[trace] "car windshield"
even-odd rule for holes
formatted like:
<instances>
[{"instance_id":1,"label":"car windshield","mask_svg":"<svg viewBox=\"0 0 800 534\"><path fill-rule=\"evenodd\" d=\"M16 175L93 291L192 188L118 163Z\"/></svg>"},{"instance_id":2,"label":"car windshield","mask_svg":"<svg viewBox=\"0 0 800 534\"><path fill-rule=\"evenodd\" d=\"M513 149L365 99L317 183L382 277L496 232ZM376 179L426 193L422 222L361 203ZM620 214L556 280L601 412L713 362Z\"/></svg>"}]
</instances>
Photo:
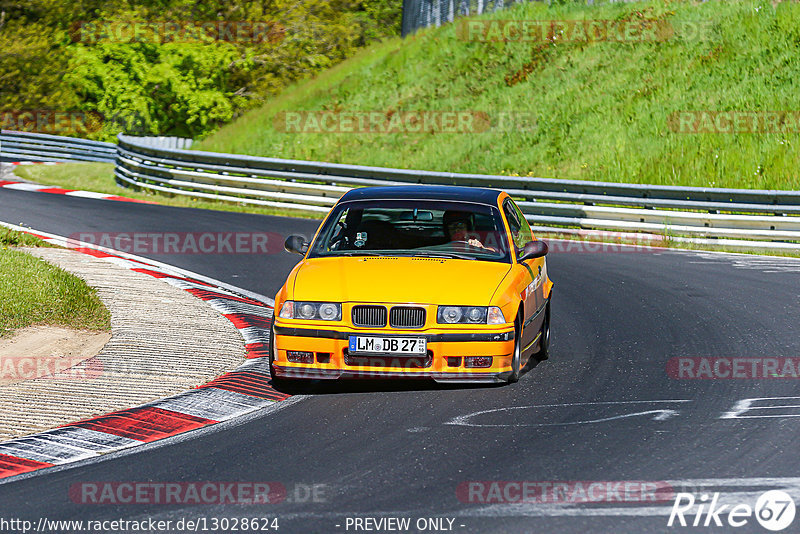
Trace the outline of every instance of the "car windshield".
<instances>
[{"instance_id":1,"label":"car windshield","mask_svg":"<svg viewBox=\"0 0 800 534\"><path fill-rule=\"evenodd\" d=\"M338 205L327 220L312 248L310 257L361 255L396 255L422 256L504 262L510 263L510 255L503 223L499 210L491 206L472 203L416 200L393 200L389 201L361 201L345 202Z\"/></svg>"}]
</instances>

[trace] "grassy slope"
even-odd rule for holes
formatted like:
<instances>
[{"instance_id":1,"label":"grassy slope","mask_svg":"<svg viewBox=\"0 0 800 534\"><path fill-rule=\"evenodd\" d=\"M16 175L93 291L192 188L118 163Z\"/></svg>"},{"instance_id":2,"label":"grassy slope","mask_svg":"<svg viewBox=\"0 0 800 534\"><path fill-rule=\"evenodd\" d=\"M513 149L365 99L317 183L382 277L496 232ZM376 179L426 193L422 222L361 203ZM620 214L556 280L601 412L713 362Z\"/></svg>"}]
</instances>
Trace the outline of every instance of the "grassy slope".
<instances>
[{"instance_id":1,"label":"grassy slope","mask_svg":"<svg viewBox=\"0 0 800 534\"><path fill-rule=\"evenodd\" d=\"M103 331L110 331L110 314L97 296L96 291L79 278L42 260L8 247L14 245L37 246L43 242L25 234L0 228L0 336L8 335L15 329L37 324L65 326L80 329Z\"/></svg>"},{"instance_id":2,"label":"grassy slope","mask_svg":"<svg viewBox=\"0 0 800 534\"><path fill-rule=\"evenodd\" d=\"M424 31L404 41L392 40L375 46L313 80L291 88L259 110L253 111L196 145L196 149L290 158L446 171L515 174L578 179L703 186L799 189L797 134L681 134L671 131L666 121L672 112L686 110L795 110L800 66L800 4L751 1L703 2L666 0L586 6L583 2L549 7L539 2L525 3L486 17L500 19L611 19L648 17L711 24L713 40L674 40L658 43L564 43L540 47L534 43L483 43L458 40L454 24ZM532 112L537 122L531 131L464 134L285 134L273 129L272 118L281 110L468 110ZM534 68L525 81L509 86L504 80L527 65Z\"/></svg>"}]
</instances>

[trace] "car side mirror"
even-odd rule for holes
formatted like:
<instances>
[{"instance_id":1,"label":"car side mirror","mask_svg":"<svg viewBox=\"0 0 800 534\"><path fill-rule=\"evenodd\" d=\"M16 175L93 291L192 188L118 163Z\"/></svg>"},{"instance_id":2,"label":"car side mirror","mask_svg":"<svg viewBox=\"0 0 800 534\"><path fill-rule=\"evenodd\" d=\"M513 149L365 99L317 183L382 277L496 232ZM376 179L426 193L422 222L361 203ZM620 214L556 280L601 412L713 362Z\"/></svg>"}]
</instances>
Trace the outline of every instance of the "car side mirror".
<instances>
[{"instance_id":1,"label":"car side mirror","mask_svg":"<svg viewBox=\"0 0 800 534\"><path fill-rule=\"evenodd\" d=\"M532 241L525 244L518 258L518 261L523 261L536 258L543 257L548 253L548 246L546 242L542 241Z\"/></svg>"},{"instance_id":2,"label":"car side mirror","mask_svg":"<svg viewBox=\"0 0 800 534\"><path fill-rule=\"evenodd\" d=\"M290 235L286 240L284 246L285 250L291 253L297 253L295 254L305 255L308 250L309 244L305 239L305 237L300 235Z\"/></svg>"}]
</instances>

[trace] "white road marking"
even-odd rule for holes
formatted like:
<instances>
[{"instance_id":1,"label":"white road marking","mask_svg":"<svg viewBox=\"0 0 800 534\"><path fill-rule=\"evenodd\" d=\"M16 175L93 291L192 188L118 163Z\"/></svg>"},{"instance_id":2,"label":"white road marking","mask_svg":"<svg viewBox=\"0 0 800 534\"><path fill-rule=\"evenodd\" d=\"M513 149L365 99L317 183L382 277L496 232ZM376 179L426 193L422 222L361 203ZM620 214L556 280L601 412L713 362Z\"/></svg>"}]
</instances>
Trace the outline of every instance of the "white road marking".
<instances>
[{"instance_id":1,"label":"white road marking","mask_svg":"<svg viewBox=\"0 0 800 534\"><path fill-rule=\"evenodd\" d=\"M216 421L224 421L264 407L276 401L264 399L216 388L203 388L194 390L153 403L153 406L163 409Z\"/></svg>"},{"instance_id":2,"label":"white road marking","mask_svg":"<svg viewBox=\"0 0 800 534\"><path fill-rule=\"evenodd\" d=\"M36 184L22 183L16 183L14 184L9 184L4 186L4 188L11 189L27 191L38 191L42 189L47 189L53 186L45 186Z\"/></svg>"},{"instance_id":3,"label":"white road marking","mask_svg":"<svg viewBox=\"0 0 800 534\"><path fill-rule=\"evenodd\" d=\"M718 418L723 419L739 419L762 418L800 417L800 413L797 414L741 415L754 410L779 409L800 409L800 397L773 397L751 398L744 399L737 401L731 411L726 412ZM788 400L794 400L799 401L795 404L789 404L758 406L753 404L763 401L770 401L773 400L781 401Z\"/></svg>"},{"instance_id":4,"label":"white road marking","mask_svg":"<svg viewBox=\"0 0 800 534\"><path fill-rule=\"evenodd\" d=\"M143 264L138 262L117 257L106 257L104 258L100 258L108 262L112 263L124 268L131 269L138 269L147 268L154 271L164 272L156 267L148 265Z\"/></svg>"},{"instance_id":5,"label":"white road marking","mask_svg":"<svg viewBox=\"0 0 800 534\"><path fill-rule=\"evenodd\" d=\"M719 253L701 252L694 254L702 260L686 262L692 264L728 264L735 268L747 270L758 270L765 273L796 272L800 272L800 258L787 257L761 256L734 254L729 254L725 256L718 256Z\"/></svg>"},{"instance_id":6,"label":"white road marking","mask_svg":"<svg viewBox=\"0 0 800 534\"><path fill-rule=\"evenodd\" d=\"M561 423L533 423L485 424L473 423L469 420L483 414L502 412L507 412L513 410L584 406L605 406L658 403L680 403L693 402L690 400L650 400L646 401L614 401L598 402L551 404L499 408L479 411L456 417L445 423L449 425L479 427L507 427L528 426L532 427L549 426L562 426L597 423L632 417L655 414L652 420L661 421L679 415L679 411L668 409L661 409L642 411L603 418Z\"/></svg>"},{"instance_id":7,"label":"white road marking","mask_svg":"<svg viewBox=\"0 0 800 534\"><path fill-rule=\"evenodd\" d=\"M16 439L4 442L0 445L0 454L5 454L16 457L55 464L66 463L98 455L97 452L80 449L61 443L57 443L49 441L43 442L35 439L35 435Z\"/></svg>"},{"instance_id":8,"label":"white road marking","mask_svg":"<svg viewBox=\"0 0 800 534\"><path fill-rule=\"evenodd\" d=\"M90 198L99 199L104 199L112 195L88 191L74 191L65 193L65 195L76 197Z\"/></svg>"},{"instance_id":9,"label":"white road marking","mask_svg":"<svg viewBox=\"0 0 800 534\"><path fill-rule=\"evenodd\" d=\"M37 438L54 440L68 444L73 444L87 450L91 450L99 452L106 452L110 450L115 450L123 447L136 445L141 443L140 441L125 437L106 433L80 427L70 426L53 429L36 434Z\"/></svg>"},{"instance_id":10,"label":"white road marking","mask_svg":"<svg viewBox=\"0 0 800 534\"><path fill-rule=\"evenodd\" d=\"M172 278L164 278L163 280L171 285L184 290L189 289L196 289L210 291L224 295L237 296L236 294L218 287L214 287L192 282L187 280Z\"/></svg>"},{"instance_id":11,"label":"white road marking","mask_svg":"<svg viewBox=\"0 0 800 534\"><path fill-rule=\"evenodd\" d=\"M274 313L271 307L263 307L241 302L221 298L206 301L206 303L216 310L224 315L235 314L246 314L255 315L267 318L272 318Z\"/></svg>"},{"instance_id":12,"label":"white road marking","mask_svg":"<svg viewBox=\"0 0 800 534\"><path fill-rule=\"evenodd\" d=\"M246 344L260 343L267 344L270 342L270 329L254 327L245 327L238 330L243 337Z\"/></svg>"}]
</instances>

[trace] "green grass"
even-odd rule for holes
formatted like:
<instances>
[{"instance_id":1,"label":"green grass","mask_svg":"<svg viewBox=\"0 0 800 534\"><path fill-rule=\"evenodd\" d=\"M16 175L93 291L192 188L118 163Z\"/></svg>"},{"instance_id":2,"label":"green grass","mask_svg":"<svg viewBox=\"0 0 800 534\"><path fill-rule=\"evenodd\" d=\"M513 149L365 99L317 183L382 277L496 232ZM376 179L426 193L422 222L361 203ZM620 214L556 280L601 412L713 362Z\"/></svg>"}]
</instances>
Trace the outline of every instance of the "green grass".
<instances>
[{"instance_id":1,"label":"green grass","mask_svg":"<svg viewBox=\"0 0 800 534\"><path fill-rule=\"evenodd\" d=\"M41 184L57 186L66 189L83 190L122 196L134 199L148 201L171 206L273 215L314 218L322 218L316 215L282 209L258 207L246 204L197 199L184 196L162 194L143 190L139 191L129 188L122 188L116 184L113 173L114 163L65 163L51 166L40 165L18 166L13 170L18 177Z\"/></svg>"},{"instance_id":2,"label":"green grass","mask_svg":"<svg viewBox=\"0 0 800 534\"><path fill-rule=\"evenodd\" d=\"M689 134L673 132L668 123L671 113L687 110L739 111L797 111L797 81L800 77L800 4L747 0L698 3L693 1L663 0L588 6L583 2L525 3L484 16L489 19L572 19L693 21L707 25L709 39L672 39L661 42L523 43L489 43L460 41L452 24L419 32L406 40L394 39L374 46L312 80L289 88L262 108L249 113L197 144L196 149L276 157L417 169L641 183L750 188L800 189L798 133L732 134ZM527 131L495 130L483 133L295 134L278 132L272 122L278 112L290 110L383 111L480 110L495 118L500 111L536 117Z\"/></svg>"},{"instance_id":3,"label":"green grass","mask_svg":"<svg viewBox=\"0 0 800 534\"><path fill-rule=\"evenodd\" d=\"M1 245L0 250L0 336L7 336L16 329L32 325L53 325L93 331L110 331L110 314L98 297L95 290L91 288L81 279L46 262L23 252Z\"/></svg>"},{"instance_id":4,"label":"green grass","mask_svg":"<svg viewBox=\"0 0 800 534\"><path fill-rule=\"evenodd\" d=\"M32 235L1 226L0 227L0 248L5 249L9 247L15 247L19 246L30 247L46 247L59 248Z\"/></svg>"}]
</instances>

